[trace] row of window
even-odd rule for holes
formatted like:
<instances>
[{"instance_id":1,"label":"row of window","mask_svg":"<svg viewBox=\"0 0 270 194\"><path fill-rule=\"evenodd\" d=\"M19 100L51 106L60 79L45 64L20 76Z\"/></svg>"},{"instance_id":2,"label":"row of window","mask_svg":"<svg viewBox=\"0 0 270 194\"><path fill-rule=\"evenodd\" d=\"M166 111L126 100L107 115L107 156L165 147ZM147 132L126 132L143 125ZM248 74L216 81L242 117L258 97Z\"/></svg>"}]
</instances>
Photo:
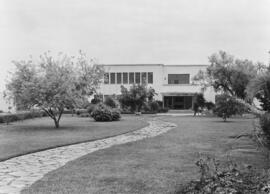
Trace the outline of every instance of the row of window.
<instances>
[{"instance_id":1,"label":"row of window","mask_svg":"<svg viewBox=\"0 0 270 194\"><path fill-rule=\"evenodd\" d=\"M141 84L143 83L148 84L153 84L153 72L116 72L118 73L113 72L111 73L105 73L104 76L104 84Z\"/></svg>"},{"instance_id":2,"label":"row of window","mask_svg":"<svg viewBox=\"0 0 270 194\"><path fill-rule=\"evenodd\" d=\"M188 74L168 74L168 84L189 84L190 82L190 75Z\"/></svg>"}]
</instances>

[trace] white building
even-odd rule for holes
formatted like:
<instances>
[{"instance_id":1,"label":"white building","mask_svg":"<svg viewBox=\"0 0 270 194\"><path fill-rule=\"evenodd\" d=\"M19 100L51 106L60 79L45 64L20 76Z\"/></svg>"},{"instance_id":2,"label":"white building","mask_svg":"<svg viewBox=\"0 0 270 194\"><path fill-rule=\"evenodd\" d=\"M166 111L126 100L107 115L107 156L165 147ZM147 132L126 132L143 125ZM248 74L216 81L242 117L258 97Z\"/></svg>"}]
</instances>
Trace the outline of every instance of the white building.
<instances>
[{"instance_id":1,"label":"white building","mask_svg":"<svg viewBox=\"0 0 270 194\"><path fill-rule=\"evenodd\" d=\"M207 67L207 65L174 65L152 64L115 64L113 65L104 65L105 71L106 71L105 76L104 82L101 86L98 92L104 96L111 95L117 95L121 94L120 87L122 85L128 88L135 83L136 84L140 84L143 82L147 83L149 87L154 88L157 94L154 99L163 101L163 106L172 109L191 109L193 105L194 99L195 94L202 92L200 86L192 84L192 78L197 74L199 70L205 70ZM204 92L205 100L214 102L215 98L215 92L209 89Z\"/></svg>"}]
</instances>

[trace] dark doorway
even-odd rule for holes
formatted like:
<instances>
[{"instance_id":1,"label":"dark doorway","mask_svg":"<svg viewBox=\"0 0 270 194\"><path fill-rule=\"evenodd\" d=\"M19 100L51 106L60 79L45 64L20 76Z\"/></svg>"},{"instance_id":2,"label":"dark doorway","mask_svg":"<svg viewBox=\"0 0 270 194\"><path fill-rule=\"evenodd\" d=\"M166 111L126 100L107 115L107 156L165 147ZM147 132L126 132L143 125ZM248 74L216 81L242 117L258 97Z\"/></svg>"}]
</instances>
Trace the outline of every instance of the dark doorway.
<instances>
[{"instance_id":1,"label":"dark doorway","mask_svg":"<svg viewBox=\"0 0 270 194\"><path fill-rule=\"evenodd\" d=\"M171 109L191 109L192 107L192 96L164 96L164 107Z\"/></svg>"}]
</instances>

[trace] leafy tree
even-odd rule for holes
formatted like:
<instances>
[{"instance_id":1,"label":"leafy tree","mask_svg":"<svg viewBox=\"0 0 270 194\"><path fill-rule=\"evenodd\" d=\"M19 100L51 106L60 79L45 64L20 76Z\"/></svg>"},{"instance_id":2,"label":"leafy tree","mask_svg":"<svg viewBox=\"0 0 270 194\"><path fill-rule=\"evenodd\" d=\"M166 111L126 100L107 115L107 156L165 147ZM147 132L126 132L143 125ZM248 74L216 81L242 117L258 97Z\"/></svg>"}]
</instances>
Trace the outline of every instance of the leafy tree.
<instances>
[{"instance_id":1,"label":"leafy tree","mask_svg":"<svg viewBox=\"0 0 270 194\"><path fill-rule=\"evenodd\" d=\"M257 74L260 69L250 61L248 60L233 59L235 58L231 55L230 55L223 51L218 52L220 53L216 53L210 56L209 59L210 65L205 72L201 70L193 79L194 81L201 84L204 90L207 86L212 86L215 90L215 91L224 93L228 94L232 96L237 96L238 98L245 99L247 94L246 93L246 88L250 80L254 78ZM263 68L262 65L258 67Z\"/></svg>"},{"instance_id":2,"label":"leafy tree","mask_svg":"<svg viewBox=\"0 0 270 194\"><path fill-rule=\"evenodd\" d=\"M93 94L101 81L103 74L103 68L95 64L94 61L89 61L84 53L80 52L78 58L71 57L61 54L59 54L57 58L52 57L48 52L40 56L40 59L37 63L32 60L24 61L15 61L16 70L7 84L6 96L14 102L15 106L19 109L28 109L32 107L38 107L47 113L54 121L55 127L58 128L59 124L64 108L82 106L88 96Z\"/></svg>"},{"instance_id":3,"label":"leafy tree","mask_svg":"<svg viewBox=\"0 0 270 194\"><path fill-rule=\"evenodd\" d=\"M194 113L194 115L195 117L198 111L203 109L205 106L206 101L202 93L198 93L200 94L196 94L195 97L195 101L193 107Z\"/></svg>"},{"instance_id":4,"label":"leafy tree","mask_svg":"<svg viewBox=\"0 0 270 194\"><path fill-rule=\"evenodd\" d=\"M153 96L156 95L155 91L152 87L148 88L147 87L145 84L141 85L135 85L131 86L129 90L123 86L121 86L121 95L119 98L120 103L125 106L130 107L133 111L135 110L138 112L140 112L141 108L146 101L149 100L149 101L153 100Z\"/></svg>"},{"instance_id":5,"label":"leafy tree","mask_svg":"<svg viewBox=\"0 0 270 194\"><path fill-rule=\"evenodd\" d=\"M256 97L259 100L264 111L270 112L270 69L267 70L269 71L263 72L257 76L257 77L252 80L251 81L247 88L247 92L248 92L250 98Z\"/></svg>"},{"instance_id":6,"label":"leafy tree","mask_svg":"<svg viewBox=\"0 0 270 194\"><path fill-rule=\"evenodd\" d=\"M237 101L236 98L226 94L222 94L222 95L217 96L216 101L216 105L214 111L217 116L222 117L225 122L229 117L230 117L233 115L240 114L240 115L247 111L247 108L242 104Z\"/></svg>"}]
</instances>

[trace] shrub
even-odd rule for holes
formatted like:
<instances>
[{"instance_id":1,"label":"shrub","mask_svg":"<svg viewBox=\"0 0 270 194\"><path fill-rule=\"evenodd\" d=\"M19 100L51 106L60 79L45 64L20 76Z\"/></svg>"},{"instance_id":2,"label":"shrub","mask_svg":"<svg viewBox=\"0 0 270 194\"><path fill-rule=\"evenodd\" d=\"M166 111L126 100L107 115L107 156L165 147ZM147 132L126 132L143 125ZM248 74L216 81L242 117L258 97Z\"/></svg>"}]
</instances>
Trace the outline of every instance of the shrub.
<instances>
[{"instance_id":1,"label":"shrub","mask_svg":"<svg viewBox=\"0 0 270 194\"><path fill-rule=\"evenodd\" d=\"M90 117L90 114L88 113L82 113L78 116L81 117Z\"/></svg>"},{"instance_id":2,"label":"shrub","mask_svg":"<svg viewBox=\"0 0 270 194\"><path fill-rule=\"evenodd\" d=\"M30 119L40 117L47 116L47 114L43 111L22 111L24 112L12 113L8 114L10 113L8 113L0 116L0 123L4 123L9 124L10 122L21 121L26 119Z\"/></svg>"},{"instance_id":3,"label":"shrub","mask_svg":"<svg viewBox=\"0 0 270 194\"><path fill-rule=\"evenodd\" d=\"M134 110L133 112L129 107L124 107L126 106L122 107L121 107L120 111L121 109L121 114L134 114Z\"/></svg>"},{"instance_id":4,"label":"shrub","mask_svg":"<svg viewBox=\"0 0 270 194\"><path fill-rule=\"evenodd\" d=\"M88 113L88 110L86 109L76 109L76 113L79 117L79 115L84 113Z\"/></svg>"},{"instance_id":5,"label":"shrub","mask_svg":"<svg viewBox=\"0 0 270 194\"><path fill-rule=\"evenodd\" d=\"M0 113L3 113L3 110L0 110Z\"/></svg>"},{"instance_id":6,"label":"shrub","mask_svg":"<svg viewBox=\"0 0 270 194\"><path fill-rule=\"evenodd\" d=\"M211 110L214 109L215 105L213 102L210 101L208 102L209 101L205 102L205 108L206 106L207 110Z\"/></svg>"},{"instance_id":7,"label":"shrub","mask_svg":"<svg viewBox=\"0 0 270 194\"><path fill-rule=\"evenodd\" d=\"M113 121L117 121L120 120L121 117L120 110L116 108L115 108L113 109L112 110L112 119Z\"/></svg>"},{"instance_id":8,"label":"shrub","mask_svg":"<svg viewBox=\"0 0 270 194\"><path fill-rule=\"evenodd\" d=\"M149 103L144 103L142 108L142 112L147 112L151 111L151 107L150 107Z\"/></svg>"},{"instance_id":9,"label":"shrub","mask_svg":"<svg viewBox=\"0 0 270 194\"><path fill-rule=\"evenodd\" d=\"M246 108L243 104L240 104L235 98L225 94L217 96L216 101L216 108L215 106L214 112L217 116L222 117L225 122L226 120L226 119L232 116L237 114L241 115L248 110Z\"/></svg>"},{"instance_id":10,"label":"shrub","mask_svg":"<svg viewBox=\"0 0 270 194\"><path fill-rule=\"evenodd\" d=\"M72 114L73 113L73 109L64 109L63 114Z\"/></svg>"},{"instance_id":11,"label":"shrub","mask_svg":"<svg viewBox=\"0 0 270 194\"><path fill-rule=\"evenodd\" d=\"M95 108L96 105L92 104L91 104L87 107L87 111L91 116L91 114Z\"/></svg>"},{"instance_id":12,"label":"shrub","mask_svg":"<svg viewBox=\"0 0 270 194\"><path fill-rule=\"evenodd\" d=\"M91 104L97 104L101 102L103 102L101 101L103 100L98 97L93 97L95 98L91 100Z\"/></svg>"},{"instance_id":13,"label":"shrub","mask_svg":"<svg viewBox=\"0 0 270 194\"><path fill-rule=\"evenodd\" d=\"M169 110L169 108L168 108L164 107L166 108L161 108L157 111L160 113L167 113Z\"/></svg>"},{"instance_id":14,"label":"shrub","mask_svg":"<svg viewBox=\"0 0 270 194\"><path fill-rule=\"evenodd\" d=\"M118 105L118 104L115 99L114 99L111 97L106 97L105 102L104 100L104 104L112 108L116 108Z\"/></svg>"},{"instance_id":15,"label":"shrub","mask_svg":"<svg viewBox=\"0 0 270 194\"><path fill-rule=\"evenodd\" d=\"M157 100L155 101L158 103L159 107L163 107L163 101Z\"/></svg>"},{"instance_id":16,"label":"shrub","mask_svg":"<svg viewBox=\"0 0 270 194\"><path fill-rule=\"evenodd\" d=\"M200 175L200 180L194 180L189 182L185 185L181 187L176 193L179 194L206 194L210 193L217 194L225 193L238 194L265 193L269 193L269 185L270 175L269 171L259 171L251 166L249 165L245 168L241 168L234 162L230 161L221 165L221 162L213 158L208 157L207 159L202 158L195 163L199 169Z\"/></svg>"},{"instance_id":17,"label":"shrub","mask_svg":"<svg viewBox=\"0 0 270 194\"><path fill-rule=\"evenodd\" d=\"M151 111L155 112L159 112L158 111L160 107L157 101L151 101L153 102L149 102L149 104Z\"/></svg>"},{"instance_id":18,"label":"shrub","mask_svg":"<svg viewBox=\"0 0 270 194\"><path fill-rule=\"evenodd\" d=\"M92 112L91 115L94 119L96 121L114 121L119 120L121 116L120 117L120 112L117 108L113 109L106 105L102 103L98 103L95 108Z\"/></svg>"},{"instance_id":19,"label":"shrub","mask_svg":"<svg viewBox=\"0 0 270 194\"><path fill-rule=\"evenodd\" d=\"M263 131L268 138L269 140L270 138L270 113L265 113L265 114L260 116L260 125Z\"/></svg>"}]
</instances>

